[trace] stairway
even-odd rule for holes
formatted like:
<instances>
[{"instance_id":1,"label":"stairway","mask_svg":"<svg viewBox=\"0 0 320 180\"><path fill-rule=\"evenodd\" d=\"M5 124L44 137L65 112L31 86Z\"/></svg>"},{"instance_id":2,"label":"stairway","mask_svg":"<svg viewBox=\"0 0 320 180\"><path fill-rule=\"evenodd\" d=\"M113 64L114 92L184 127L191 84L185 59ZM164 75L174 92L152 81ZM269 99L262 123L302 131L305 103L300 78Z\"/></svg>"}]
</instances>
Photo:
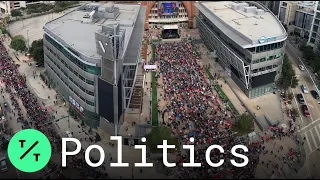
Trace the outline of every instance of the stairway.
<instances>
[{"instance_id":1,"label":"stairway","mask_svg":"<svg viewBox=\"0 0 320 180\"><path fill-rule=\"evenodd\" d=\"M142 107L143 90L143 75L137 75L136 77L136 81L134 86L132 95L130 103L129 108L134 109L140 109L140 112Z\"/></svg>"}]
</instances>

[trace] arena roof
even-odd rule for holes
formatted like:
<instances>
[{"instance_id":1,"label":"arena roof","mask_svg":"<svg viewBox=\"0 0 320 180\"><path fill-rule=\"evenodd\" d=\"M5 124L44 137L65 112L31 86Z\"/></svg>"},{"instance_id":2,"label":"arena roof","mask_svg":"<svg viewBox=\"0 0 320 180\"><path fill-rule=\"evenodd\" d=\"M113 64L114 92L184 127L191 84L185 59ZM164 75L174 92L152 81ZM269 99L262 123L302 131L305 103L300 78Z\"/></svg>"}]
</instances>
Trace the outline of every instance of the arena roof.
<instances>
[{"instance_id":1,"label":"arena roof","mask_svg":"<svg viewBox=\"0 0 320 180\"><path fill-rule=\"evenodd\" d=\"M250 6L246 3L236 3L232 1L218 1L216 2L200 2L195 5L205 16L223 32L232 39L240 45L245 46L250 44L254 45L262 37L277 37L281 36L286 37L286 31L276 17L269 11L265 9L256 8Z\"/></svg>"},{"instance_id":2,"label":"arena roof","mask_svg":"<svg viewBox=\"0 0 320 180\"><path fill-rule=\"evenodd\" d=\"M73 48L82 54L88 57L94 58L98 58L102 57L96 52L95 32L102 29L102 25L106 25L119 23L121 29L125 29L124 50L126 56L130 55L131 57L133 52L125 52L135 49L135 50L139 47L138 43L141 43L141 39L138 37L142 38L145 12L145 8L139 5L131 4L114 4L114 7L118 7L120 13L114 18L104 18L96 20L94 18L93 22L87 23L83 23L83 18L93 11L85 11L79 8L56 19L45 24L44 29L47 30L64 41L62 43ZM94 3L86 4L94 9L94 8L102 8L106 4ZM138 28L140 30L135 30ZM135 48L130 47L134 46ZM138 52L133 53L135 54Z\"/></svg>"}]
</instances>

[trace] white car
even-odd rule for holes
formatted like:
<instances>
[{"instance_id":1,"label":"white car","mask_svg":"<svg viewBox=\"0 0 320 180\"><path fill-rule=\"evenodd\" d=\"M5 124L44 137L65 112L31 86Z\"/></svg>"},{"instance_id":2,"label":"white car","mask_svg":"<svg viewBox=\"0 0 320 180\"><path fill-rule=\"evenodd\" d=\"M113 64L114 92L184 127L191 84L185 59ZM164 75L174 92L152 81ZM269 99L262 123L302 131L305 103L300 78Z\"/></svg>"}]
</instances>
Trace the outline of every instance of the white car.
<instances>
[{"instance_id":1,"label":"white car","mask_svg":"<svg viewBox=\"0 0 320 180\"><path fill-rule=\"evenodd\" d=\"M71 131L65 131L67 135L68 138L72 138L72 133L69 132Z\"/></svg>"},{"instance_id":2,"label":"white car","mask_svg":"<svg viewBox=\"0 0 320 180\"><path fill-rule=\"evenodd\" d=\"M302 71L306 70L304 69L306 68L302 65L299 65L299 69Z\"/></svg>"},{"instance_id":3,"label":"white car","mask_svg":"<svg viewBox=\"0 0 320 180\"><path fill-rule=\"evenodd\" d=\"M308 93L308 89L306 85L301 85L301 89L303 93Z\"/></svg>"}]
</instances>

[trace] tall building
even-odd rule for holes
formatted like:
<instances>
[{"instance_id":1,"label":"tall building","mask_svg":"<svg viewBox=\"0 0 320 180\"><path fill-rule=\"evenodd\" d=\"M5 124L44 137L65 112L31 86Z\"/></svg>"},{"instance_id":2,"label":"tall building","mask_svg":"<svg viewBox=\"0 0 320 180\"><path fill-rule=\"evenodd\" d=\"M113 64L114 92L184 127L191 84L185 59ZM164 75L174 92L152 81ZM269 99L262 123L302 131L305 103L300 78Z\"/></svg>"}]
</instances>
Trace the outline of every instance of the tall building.
<instances>
[{"instance_id":1,"label":"tall building","mask_svg":"<svg viewBox=\"0 0 320 180\"><path fill-rule=\"evenodd\" d=\"M279 12L280 1L257 1L264 5L271 11L273 12L273 14L277 16Z\"/></svg>"},{"instance_id":2,"label":"tall building","mask_svg":"<svg viewBox=\"0 0 320 180\"><path fill-rule=\"evenodd\" d=\"M196 15L196 22L201 37L208 48L211 52L215 52L220 63L226 70L228 74L234 81L245 93L250 98L254 98L273 91L275 83L280 76L285 47L285 41L287 37L286 31L279 20L275 17L273 13L259 3L253 1L240 3L229 1L220 1L218 2L200 2L195 5L197 9Z\"/></svg>"},{"instance_id":3,"label":"tall building","mask_svg":"<svg viewBox=\"0 0 320 180\"><path fill-rule=\"evenodd\" d=\"M178 27L183 28L195 28L194 16L195 12L195 6L194 8L195 1L142 1L141 4L147 7L146 13L145 24L145 29L159 29L163 27L165 25L178 25ZM177 7L177 14L175 14L171 13L173 8Z\"/></svg>"},{"instance_id":4,"label":"tall building","mask_svg":"<svg viewBox=\"0 0 320 180\"><path fill-rule=\"evenodd\" d=\"M282 22L289 35L294 35L299 36L303 38L308 39L310 35L312 23L314 16L314 12L315 4L314 2L304 1L280 1L280 5L278 19L279 17L280 22Z\"/></svg>"},{"instance_id":5,"label":"tall building","mask_svg":"<svg viewBox=\"0 0 320 180\"><path fill-rule=\"evenodd\" d=\"M119 128L122 123L121 118L124 112L129 106L131 99L133 86L136 78L137 64L141 61L140 52L142 41L143 28L145 13L145 7L138 5L129 4L97 3L89 3L78 8L60 17L45 24L44 29L44 58L45 66L49 74L51 83L55 89L59 92L68 104L70 108L74 110L80 119L84 120L90 126L95 128L99 126L101 129L111 134L117 134Z\"/></svg>"},{"instance_id":6,"label":"tall building","mask_svg":"<svg viewBox=\"0 0 320 180\"><path fill-rule=\"evenodd\" d=\"M0 1L0 7L1 13L5 14L9 14L10 15L12 10L21 8L22 7L26 8L29 5L33 4L48 3L53 3L56 1Z\"/></svg>"},{"instance_id":7,"label":"tall building","mask_svg":"<svg viewBox=\"0 0 320 180\"><path fill-rule=\"evenodd\" d=\"M319 56L320 54L320 27L319 29L320 23L320 6L319 1L315 1L314 10L314 14L312 24L311 31L307 45L313 46L315 52L317 52Z\"/></svg>"}]
</instances>

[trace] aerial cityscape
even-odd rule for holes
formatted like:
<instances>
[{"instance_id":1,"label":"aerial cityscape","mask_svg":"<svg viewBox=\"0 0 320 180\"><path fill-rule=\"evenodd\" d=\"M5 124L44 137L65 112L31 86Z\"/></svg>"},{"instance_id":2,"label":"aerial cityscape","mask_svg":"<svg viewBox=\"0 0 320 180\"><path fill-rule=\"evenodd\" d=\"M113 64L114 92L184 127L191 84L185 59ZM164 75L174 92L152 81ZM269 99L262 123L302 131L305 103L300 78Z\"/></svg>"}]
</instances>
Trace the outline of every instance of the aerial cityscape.
<instances>
[{"instance_id":1,"label":"aerial cityscape","mask_svg":"<svg viewBox=\"0 0 320 180\"><path fill-rule=\"evenodd\" d=\"M320 23L320 1L0 1L0 169L0 179L208 179L316 179L320 178L320 99L320 34L318 30Z\"/></svg>"}]
</instances>

